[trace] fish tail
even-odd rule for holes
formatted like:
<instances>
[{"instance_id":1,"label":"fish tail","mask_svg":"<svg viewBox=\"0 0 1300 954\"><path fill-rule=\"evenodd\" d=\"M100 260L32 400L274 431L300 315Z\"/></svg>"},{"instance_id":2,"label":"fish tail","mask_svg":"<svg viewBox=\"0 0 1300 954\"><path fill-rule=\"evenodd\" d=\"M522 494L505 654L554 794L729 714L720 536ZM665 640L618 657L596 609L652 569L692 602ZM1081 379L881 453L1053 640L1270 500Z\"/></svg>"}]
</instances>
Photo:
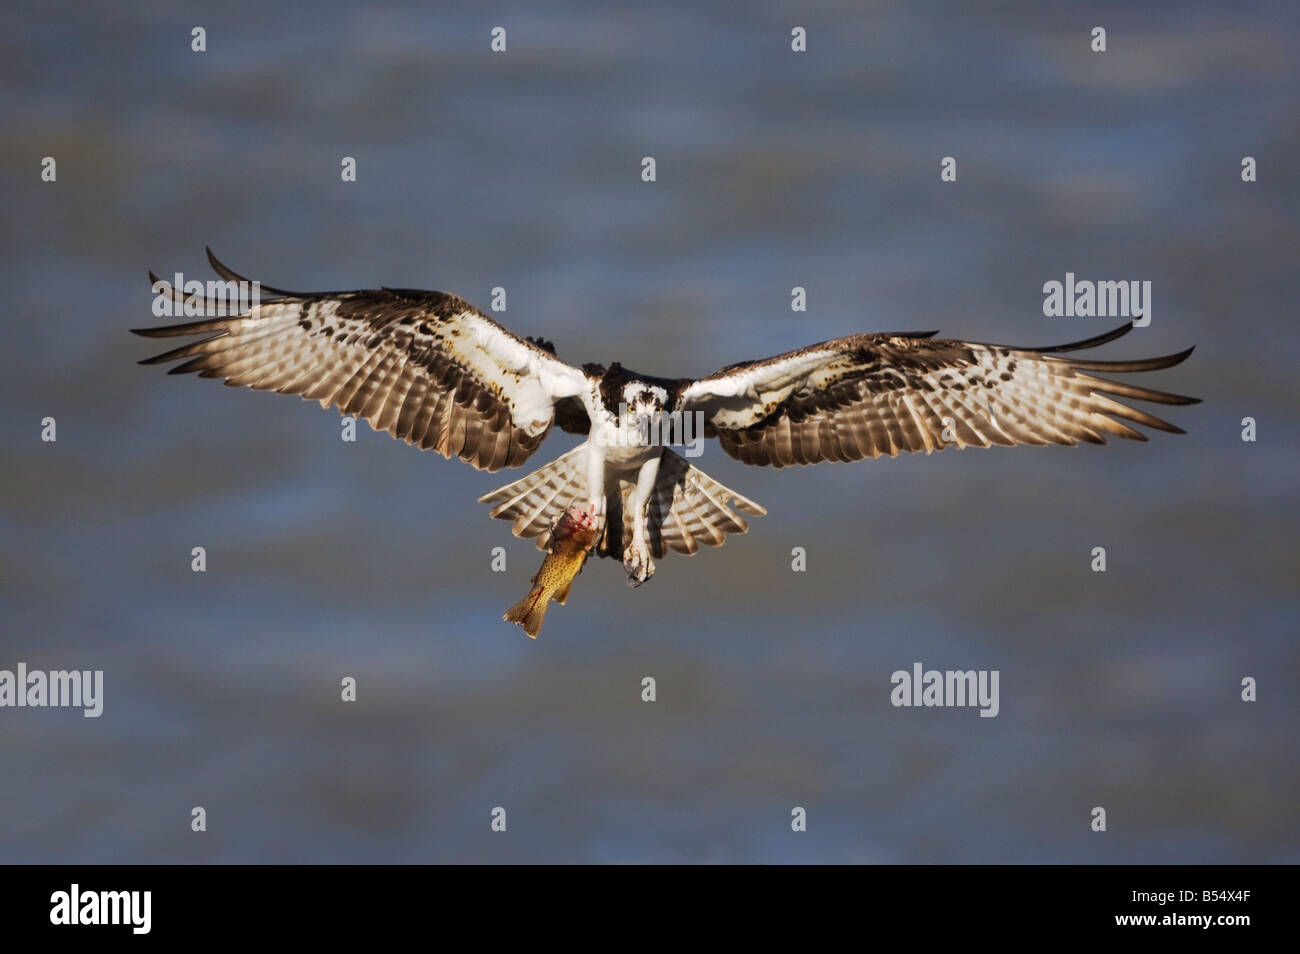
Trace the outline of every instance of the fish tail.
<instances>
[{"instance_id":1,"label":"fish tail","mask_svg":"<svg viewBox=\"0 0 1300 954\"><path fill-rule=\"evenodd\" d=\"M535 639L541 630L549 601L542 586L535 586L526 597L507 610L503 618L507 621L516 623L522 626L529 637Z\"/></svg>"}]
</instances>

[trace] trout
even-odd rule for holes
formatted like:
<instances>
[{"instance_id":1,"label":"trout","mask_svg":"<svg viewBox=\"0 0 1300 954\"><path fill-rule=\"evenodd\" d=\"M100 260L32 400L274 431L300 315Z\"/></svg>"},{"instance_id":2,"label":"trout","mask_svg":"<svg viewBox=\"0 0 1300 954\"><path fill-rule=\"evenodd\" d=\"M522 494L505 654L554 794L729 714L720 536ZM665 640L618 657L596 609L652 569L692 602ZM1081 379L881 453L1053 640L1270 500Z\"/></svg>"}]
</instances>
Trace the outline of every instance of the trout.
<instances>
[{"instance_id":1,"label":"trout","mask_svg":"<svg viewBox=\"0 0 1300 954\"><path fill-rule=\"evenodd\" d=\"M533 586L528 595L505 613L503 619L521 625L529 637L535 639L541 630L549 601L553 600L563 605L567 599L572 581L581 569L590 550L598 540L602 522L593 509L574 505L568 508L552 528L550 546L539 570L532 580Z\"/></svg>"}]
</instances>

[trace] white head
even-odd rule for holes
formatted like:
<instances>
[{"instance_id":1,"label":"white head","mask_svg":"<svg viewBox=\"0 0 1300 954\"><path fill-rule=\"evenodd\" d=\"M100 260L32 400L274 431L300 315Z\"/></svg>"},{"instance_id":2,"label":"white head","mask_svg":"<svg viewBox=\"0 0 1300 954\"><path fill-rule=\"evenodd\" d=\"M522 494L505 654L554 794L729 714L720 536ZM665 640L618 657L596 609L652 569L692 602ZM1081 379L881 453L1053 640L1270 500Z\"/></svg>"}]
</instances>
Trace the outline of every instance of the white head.
<instances>
[{"instance_id":1,"label":"white head","mask_svg":"<svg viewBox=\"0 0 1300 954\"><path fill-rule=\"evenodd\" d=\"M623 389L623 402L629 414L637 420L652 419L665 409L668 399L668 393L664 388L634 381L626 384Z\"/></svg>"}]
</instances>

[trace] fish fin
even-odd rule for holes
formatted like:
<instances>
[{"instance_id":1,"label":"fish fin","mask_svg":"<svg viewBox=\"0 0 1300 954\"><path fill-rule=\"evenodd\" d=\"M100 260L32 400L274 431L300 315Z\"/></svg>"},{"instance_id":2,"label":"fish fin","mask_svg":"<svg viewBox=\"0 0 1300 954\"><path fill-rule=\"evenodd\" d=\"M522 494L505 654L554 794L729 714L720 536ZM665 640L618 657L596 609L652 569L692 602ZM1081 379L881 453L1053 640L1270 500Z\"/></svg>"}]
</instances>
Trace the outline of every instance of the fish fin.
<instances>
[{"instance_id":1,"label":"fish fin","mask_svg":"<svg viewBox=\"0 0 1300 954\"><path fill-rule=\"evenodd\" d=\"M572 583L572 579L557 590L552 599L559 604L564 605L569 595Z\"/></svg>"},{"instance_id":2,"label":"fish fin","mask_svg":"<svg viewBox=\"0 0 1300 954\"><path fill-rule=\"evenodd\" d=\"M535 639L542 628L547 607L549 601L544 598L545 594L541 586L533 588L526 597L507 610L503 617L505 621L516 623L523 627L529 637Z\"/></svg>"}]
</instances>

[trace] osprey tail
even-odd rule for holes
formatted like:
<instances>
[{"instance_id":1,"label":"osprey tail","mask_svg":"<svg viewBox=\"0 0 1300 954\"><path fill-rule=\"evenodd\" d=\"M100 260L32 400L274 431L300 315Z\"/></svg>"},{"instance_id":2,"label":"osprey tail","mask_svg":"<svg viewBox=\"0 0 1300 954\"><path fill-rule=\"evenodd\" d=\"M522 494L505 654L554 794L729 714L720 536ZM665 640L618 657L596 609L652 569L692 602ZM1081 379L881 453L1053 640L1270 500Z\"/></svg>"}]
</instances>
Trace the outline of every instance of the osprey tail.
<instances>
[{"instance_id":1,"label":"osprey tail","mask_svg":"<svg viewBox=\"0 0 1300 954\"><path fill-rule=\"evenodd\" d=\"M767 513L763 507L718 482L669 449L664 449L647 516L648 543L654 558L664 557L668 549L691 555L702 545L720 546L730 533L745 533L749 526L736 510L756 516ZM495 504L491 517L513 521L512 533L523 538L537 538L540 549L549 547L549 530L568 506L583 499L586 493L584 444L521 479L479 498L479 502ZM635 473L625 479L615 475L606 477L606 527L597 549L598 555L620 559L632 537L633 515L626 504L635 487Z\"/></svg>"},{"instance_id":2,"label":"osprey tail","mask_svg":"<svg viewBox=\"0 0 1300 954\"><path fill-rule=\"evenodd\" d=\"M489 516L511 521L513 535L526 539L537 537L539 549L548 549L550 529L567 507L582 500L586 495L585 467L586 461L586 445L581 445L511 484L478 498L478 502L495 505Z\"/></svg>"}]
</instances>

